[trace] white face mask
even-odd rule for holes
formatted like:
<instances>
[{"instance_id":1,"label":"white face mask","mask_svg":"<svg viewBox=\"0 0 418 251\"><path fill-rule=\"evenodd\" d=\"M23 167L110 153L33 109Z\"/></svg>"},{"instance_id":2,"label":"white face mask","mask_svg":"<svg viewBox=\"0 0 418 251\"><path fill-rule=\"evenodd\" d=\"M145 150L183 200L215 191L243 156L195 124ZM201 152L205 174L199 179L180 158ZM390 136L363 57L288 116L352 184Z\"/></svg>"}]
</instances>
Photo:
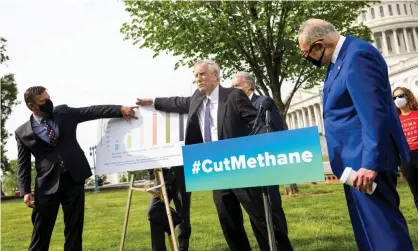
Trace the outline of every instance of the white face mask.
<instances>
[{"instance_id":1,"label":"white face mask","mask_svg":"<svg viewBox=\"0 0 418 251\"><path fill-rule=\"evenodd\" d=\"M404 108L405 107L407 103L406 98L401 98L397 97L395 100L395 105L400 109Z\"/></svg>"}]
</instances>

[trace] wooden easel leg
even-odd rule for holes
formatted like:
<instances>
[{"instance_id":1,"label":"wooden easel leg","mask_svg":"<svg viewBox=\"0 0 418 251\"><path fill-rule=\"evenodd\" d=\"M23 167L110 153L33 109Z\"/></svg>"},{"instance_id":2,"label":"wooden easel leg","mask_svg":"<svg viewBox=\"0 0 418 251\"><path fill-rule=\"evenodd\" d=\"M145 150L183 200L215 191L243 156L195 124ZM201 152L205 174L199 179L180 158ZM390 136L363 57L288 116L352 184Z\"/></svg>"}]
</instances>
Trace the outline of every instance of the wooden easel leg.
<instances>
[{"instance_id":1,"label":"wooden easel leg","mask_svg":"<svg viewBox=\"0 0 418 251\"><path fill-rule=\"evenodd\" d=\"M124 243L125 241L127 228L129 216L131 203L132 195L132 190L134 183L134 175L131 175L131 183L129 188L128 197L127 203L125 211L125 215L123 228L121 240L120 245L120 251L123 251L124 247Z\"/></svg>"},{"instance_id":2,"label":"wooden easel leg","mask_svg":"<svg viewBox=\"0 0 418 251\"><path fill-rule=\"evenodd\" d=\"M155 174L156 172L157 182L162 185L161 188L165 206L166 207L166 211L168 218L170 228L171 236L170 234L171 240L171 246L173 251L178 251L178 248L176 239L176 235L174 231L174 226L171 213L169 201L165 184L164 177L162 171L162 169L154 169Z\"/></svg>"}]
</instances>

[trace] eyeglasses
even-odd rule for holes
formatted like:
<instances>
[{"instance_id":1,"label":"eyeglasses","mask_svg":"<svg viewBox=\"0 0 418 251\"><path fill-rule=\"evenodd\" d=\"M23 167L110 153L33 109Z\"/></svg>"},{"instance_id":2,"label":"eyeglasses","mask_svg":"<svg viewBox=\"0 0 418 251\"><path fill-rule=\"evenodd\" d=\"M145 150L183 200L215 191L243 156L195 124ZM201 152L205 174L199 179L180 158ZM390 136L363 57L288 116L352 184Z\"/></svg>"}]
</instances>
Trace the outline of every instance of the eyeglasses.
<instances>
[{"instance_id":1,"label":"eyeglasses","mask_svg":"<svg viewBox=\"0 0 418 251\"><path fill-rule=\"evenodd\" d=\"M396 96L393 96L393 100L396 100L398 98L404 98L405 96L405 94L400 94Z\"/></svg>"}]
</instances>

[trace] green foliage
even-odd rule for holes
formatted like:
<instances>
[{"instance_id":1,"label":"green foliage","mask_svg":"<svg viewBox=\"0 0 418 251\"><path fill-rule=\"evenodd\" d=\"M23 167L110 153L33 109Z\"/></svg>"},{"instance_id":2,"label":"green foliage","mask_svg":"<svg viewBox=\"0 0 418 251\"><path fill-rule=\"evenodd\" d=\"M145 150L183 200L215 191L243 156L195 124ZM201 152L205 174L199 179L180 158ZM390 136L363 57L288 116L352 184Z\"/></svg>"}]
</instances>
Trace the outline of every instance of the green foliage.
<instances>
[{"instance_id":1,"label":"green foliage","mask_svg":"<svg viewBox=\"0 0 418 251\"><path fill-rule=\"evenodd\" d=\"M126 182L128 181L127 177L125 175L122 175L121 179L120 177L120 181L121 183Z\"/></svg>"},{"instance_id":2,"label":"green foliage","mask_svg":"<svg viewBox=\"0 0 418 251\"><path fill-rule=\"evenodd\" d=\"M17 178L17 160L11 160L9 163L9 169L4 172L3 179L3 191L4 191L6 195L10 196L14 195L16 191L19 191L19 186ZM31 189L34 190L35 180L36 174L36 170L34 166L34 162L32 162L31 181Z\"/></svg>"},{"instance_id":3,"label":"green foliage","mask_svg":"<svg viewBox=\"0 0 418 251\"><path fill-rule=\"evenodd\" d=\"M144 179L148 176L148 171L146 170L141 170L137 171L132 171L128 172L127 182L128 181L130 181L131 177L131 175L134 175L134 181Z\"/></svg>"},{"instance_id":4,"label":"green foliage","mask_svg":"<svg viewBox=\"0 0 418 251\"><path fill-rule=\"evenodd\" d=\"M162 52L170 52L176 56L181 56L180 60L176 63L175 68L186 65L191 67L196 60L206 58L215 59L222 69L224 78L230 77L234 72L245 70L253 73L257 80L257 89L262 93L273 97L280 111L285 118L291 99L298 88L310 88L322 81L326 70L319 70L309 64L301 57L297 39L298 29L303 22L310 18L322 18L332 23L344 34L350 34L370 41L370 29L362 25L355 27L351 26L362 9L372 2L360 1L338 1L334 2L324 1L174 1L125 1L127 11L132 19L121 27L121 33L125 35L125 40L130 40L141 48L150 48L155 52L155 56ZM295 85L286 101L281 99L281 87L284 82L290 82Z\"/></svg>"},{"instance_id":5,"label":"green foliage","mask_svg":"<svg viewBox=\"0 0 418 251\"><path fill-rule=\"evenodd\" d=\"M14 74L7 74L3 76L2 75L0 80L1 84L1 163L3 163L2 169L9 170L10 166L7 158L5 154L6 152L5 146L7 143L8 136L8 132L5 126L6 122L10 115L12 111L12 107L20 103L16 101L18 92L16 83L14 78ZM5 46L6 40L0 36L0 65L6 64L9 58L5 53L6 51Z\"/></svg>"}]
</instances>

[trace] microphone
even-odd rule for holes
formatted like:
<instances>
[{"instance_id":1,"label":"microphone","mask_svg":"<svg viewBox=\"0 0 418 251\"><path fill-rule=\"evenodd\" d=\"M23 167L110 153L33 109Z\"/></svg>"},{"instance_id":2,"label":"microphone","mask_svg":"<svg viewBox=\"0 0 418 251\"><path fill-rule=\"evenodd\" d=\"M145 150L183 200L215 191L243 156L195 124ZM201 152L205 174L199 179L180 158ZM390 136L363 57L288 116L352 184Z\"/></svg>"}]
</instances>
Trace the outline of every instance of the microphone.
<instances>
[{"instance_id":1,"label":"microphone","mask_svg":"<svg viewBox=\"0 0 418 251\"><path fill-rule=\"evenodd\" d=\"M270 110L272 108L273 104L273 103L272 99L266 99L260 106L260 107L253 126L252 133L253 133L256 128L259 124L260 122L261 116L266 110Z\"/></svg>"}]
</instances>

